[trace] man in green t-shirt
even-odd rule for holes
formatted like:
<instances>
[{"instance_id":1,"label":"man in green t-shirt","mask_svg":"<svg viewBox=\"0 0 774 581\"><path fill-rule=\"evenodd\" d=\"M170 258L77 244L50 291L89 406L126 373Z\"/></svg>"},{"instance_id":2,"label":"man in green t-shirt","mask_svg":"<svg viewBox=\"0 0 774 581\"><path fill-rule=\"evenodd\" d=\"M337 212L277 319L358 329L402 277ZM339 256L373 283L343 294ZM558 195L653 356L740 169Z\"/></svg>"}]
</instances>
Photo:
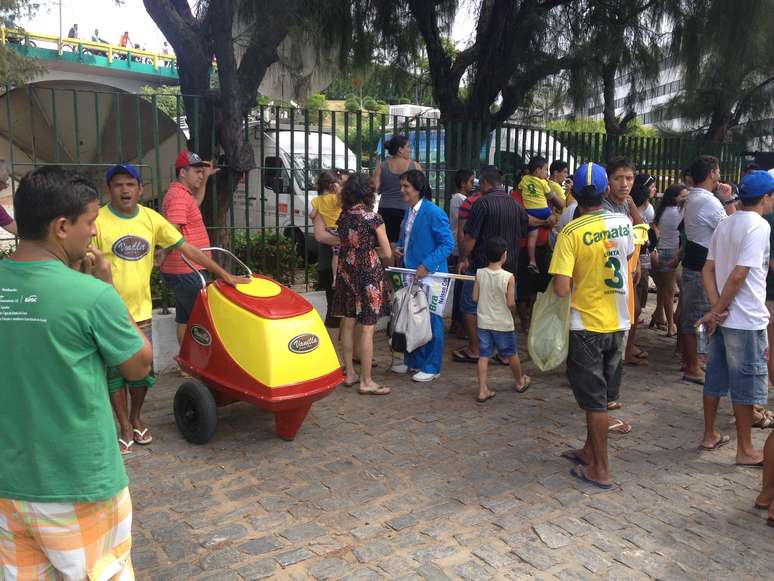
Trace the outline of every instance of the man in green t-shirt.
<instances>
[{"instance_id":1,"label":"man in green t-shirt","mask_svg":"<svg viewBox=\"0 0 774 581\"><path fill-rule=\"evenodd\" d=\"M20 242L16 253L0 263L0 333L8 338L0 352L3 380L0 384L0 565L0 578L133 578L130 559L132 515L127 476L119 452L106 383L106 366L116 366L125 378L138 381L149 373L152 359L151 347L132 321L121 298L111 285L110 267L100 252L89 249L98 210L98 194L92 183L75 173L51 165L32 171L21 180L13 201Z\"/></svg>"}]
</instances>

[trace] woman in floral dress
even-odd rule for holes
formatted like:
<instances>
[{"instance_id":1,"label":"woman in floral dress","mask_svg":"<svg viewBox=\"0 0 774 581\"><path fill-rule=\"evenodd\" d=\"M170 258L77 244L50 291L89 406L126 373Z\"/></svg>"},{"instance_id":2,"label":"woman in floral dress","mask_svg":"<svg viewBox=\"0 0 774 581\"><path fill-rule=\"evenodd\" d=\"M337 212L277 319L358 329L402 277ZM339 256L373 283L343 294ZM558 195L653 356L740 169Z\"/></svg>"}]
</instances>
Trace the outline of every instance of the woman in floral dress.
<instances>
[{"instance_id":1,"label":"woman in floral dress","mask_svg":"<svg viewBox=\"0 0 774 581\"><path fill-rule=\"evenodd\" d=\"M371 375L374 329L379 318L390 314L391 291L381 261L391 261L392 255L383 220L379 214L373 211L375 192L368 174L355 174L348 179L341 192L342 211L337 224L341 242L332 309L333 316L343 317L341 324L341 336L346 374L345 385L350 386L360 382L359 393L365 395L385 395L391 390L374 382ZM354 330L356 322L362 325L360 341L361 376L356 375L353 364Z\"/></svg>"}]
</instances>

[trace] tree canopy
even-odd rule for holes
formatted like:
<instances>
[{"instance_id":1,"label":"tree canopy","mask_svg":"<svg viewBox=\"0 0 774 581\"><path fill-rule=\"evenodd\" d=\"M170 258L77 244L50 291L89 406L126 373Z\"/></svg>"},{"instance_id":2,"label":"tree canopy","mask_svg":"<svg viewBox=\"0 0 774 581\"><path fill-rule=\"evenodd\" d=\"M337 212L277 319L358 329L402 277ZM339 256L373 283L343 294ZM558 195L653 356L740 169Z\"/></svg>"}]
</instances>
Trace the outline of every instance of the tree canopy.
<instances>
[{"instance_id":1,"label":"tree canopy","mask_svg":"<svg viewBox=\"0 0 774 581\"><path fill-rule=\"evenodd\" d=\"M713 141L722 141L730 131L746 122L770 116L774 111L774 25L774 0L757 0L753 2L740 2L732 0L678 0L673 9L673 36L672 51L683 70L684 90L672 103L673 110L684 119L693 124L694 131Z\"/></svg>"},{"instance_id":2,"label":"tree canopy","mask_svg":"<svg viewBox=\"0 0 774 581\"><path fill-rule=\"evenodd\" d=\"M0 45L0 83L4 85L22 85L44 69L33 59L21 55L7 45ZM38 4L27 0L0 0L0 20L6 29L19 28L19 21L32 16L38 8ZM24 42L21 37L8 37L10 42Z\"/></svg>"}]
</instances>

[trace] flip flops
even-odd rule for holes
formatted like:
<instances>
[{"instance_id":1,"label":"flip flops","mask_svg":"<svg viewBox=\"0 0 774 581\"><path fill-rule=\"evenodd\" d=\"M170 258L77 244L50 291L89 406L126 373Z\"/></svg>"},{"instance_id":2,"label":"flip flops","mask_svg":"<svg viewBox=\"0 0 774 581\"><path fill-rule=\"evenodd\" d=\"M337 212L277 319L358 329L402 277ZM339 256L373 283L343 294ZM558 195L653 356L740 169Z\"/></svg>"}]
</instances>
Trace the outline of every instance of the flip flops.
<instances>
[{"instance_id":1,"label":"flip flops","mask_svg":"<svg viewBox=\"0 0 774 581\"><path fill-rule=\"evenodd\" d=\"M718 441L712 446L707 446L701 445L699 450L708 451L714 451L729 443L731 438L727 435L721 435Z\"/></svg>"},{"instance_id":2,"label":"flip flops","mask_svg":"<svg viewBox=\"0 0 774 581\"><path fill-rule=\"evenodd\" d=\"M622 409L623 405L619 402L615 401L608 403L607 408L609 411Z\"/></svg>"},{"instance_id":3,"label":"flip flops","mask_svg":"<svg viewBox=\"0 0 774 581\"><path fill-rule=\"evenodd\" d=\"M579 450L572 448L563 451L560 456L576 465L580 464L581 465L587 466L588 464L578 456Z\"/></svg>"},{"instance_id":4,"label":"flip flops","mask_svg":"<svg viewBox=\"0 0 774 581\"><path fill-rule=\"evenodd\" d=\"M149 430L147 427L143 430L134 429L133 432L134 436L133 441L140 445L146 445L150 444L154 440L152 436L148 434Z\"/></svg>"},{"instance_id":5,"label":"flip flops","mask_svg":"<svg viewBox=\"0 0 774 581\"><path fill-rule=\"evenodd\" d=\"M699 385L704 385L704 378L702 377L691 377L683 374L682 379L683 381Z\"/></svg>"},{"instance_id":6,"label":"flip flops","mask_svg":"<svg viewBox=\"0 0 774 581\"><path fill-rule=\"evenodd\" d=\"M570 470L570 474L574 477L588 484L590 484L604 490L609 490L613 488L614 484L606 484L592 479L588 477L586 473L585 468L582 464L575 464L577 465Z\"/></svg>"},{"instance_id":7,"label":"flip flops","mask_svg":"<svg viewBox=\"0 0 774 581\"><path fill-rule=\"evenodd\" d=\"M608 431L621 434L629 434L632 430L632 426L626 422L622 420L618 419L614 419L613 423L610 423L608 427Z\"/></svg>"},{"instance_id":8,"label":"flip flops","mask_svg":"<svg viewBox=\"0 0 774 581\"><path fill-rule=\"evenodd\" d=\"M391 393L391 388L384 386L379 386L375 388L364 388L361 386L358 390L359 395L386 395Z\"/></svg>"},{"instance_id":9,"label":"flip flops","mask_svg":"<svg viewBox=\"0 0 774 581\"><path fill-rule=\"evenodd\" d=\"M457 362L466 363L477 363L479 358L480 357L470 355L470 353L465 349L460 349L453 352L452 357L453 361Z\"/></svg>"},{"instance_id":10,"label":"flip flops","mask_svg":"<svg viewBox=\"0 0 774 581\"><path fill-rule=\"evenodd\" d=\"M528 375L523 375L523 380L524 382L521 388L517 387L515 389L516 392L522 394L526 392L529 388L531 384L531 377L527 376Z\"/></svg>"},{"instance_id":11,"label":"flip flops","mask_svg":"<svg viewBox=\"0 0 774 581\"><path fill-rule=\"evenodd\" d=\"M497 392L491 391L490 391L489 395L483 398L477 397L476 398L476 402L480 404L486 403L486 402L495 397L496 393Z\"/></svg>"},{"instance_id":12,"label":"flip flops","mask_svg":"<svg viewBox=\"0 0 774 581\"><path fill-rule=\"evenodd\" d=\"M123 457L123 455L127 455L132 453L131 447L135 443L134 440L126 441L120 438L118 440L122 448L120 448L120 453Z\"/></svg>"},{"instance_id":13,"label":"flip flops","mask_svg":"<svg viewBox=\"0 0 774 581\"><path fill-rule=\"evenodd\" d=\"M738 463L740 462L735 463L736 466L752 468L761 467L763 467L763 460L760 461L755 463Z\"/></svg>"}]
</instances>

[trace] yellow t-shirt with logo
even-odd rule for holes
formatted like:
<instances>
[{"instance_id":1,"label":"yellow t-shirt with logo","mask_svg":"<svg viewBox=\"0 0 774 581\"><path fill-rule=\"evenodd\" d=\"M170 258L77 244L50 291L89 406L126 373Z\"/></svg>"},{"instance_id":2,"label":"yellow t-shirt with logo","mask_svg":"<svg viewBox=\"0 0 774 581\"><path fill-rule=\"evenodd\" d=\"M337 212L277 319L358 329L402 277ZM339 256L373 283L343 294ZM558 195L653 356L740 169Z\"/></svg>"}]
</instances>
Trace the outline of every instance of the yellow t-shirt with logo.
<instances>
[{"instance_id":1,"label":"yellow t-shirt with logo","mask_svg":"<svg viewBox=\"0 0 774 581\"><path fill-rule=\"evenodd\" d=\"M630 285L630 275L627 258L635 251L634 229L631 221L627 216L602 210L581 216L568 224L558 236L549 270L551 274L571 277L573 281L570 329L606 333L629 330L631 318L629 307Z\"/></svg>"},{"instance_id":2,"label":"yellow t-shirt with logo","mask_svg":"<svg viewBox=\"0 0 774 581\"><path fill-rule=\"evenodd\" d=\"M337 228L337 222L342 210L337 194L322 194L311 200L311 205L322 217L325 224L326 228Z\"/></svg>"},{"instance_id":3,"label":"yellow t-shirt with logo","mask_svg":"<svg viewBox=\"0 0 774 581\"><path fill-rule=\"evenodd\" d=\"M92 244L103 253L110 262L114 286L126 304L130 314L136 322L151 319L152 313L150 278L154 260L154 250L156 246L166 249L174 248L182 244L184 240L180 232L162 216L154 210L138 205L136 214L132 217L127 217L116 212L109 203L99 209L96 224L97 233Z\"/></svg>"},{"instance_id":4,"label":"yellow t-shirt with logo","mask_svg":"<svg viewBox=\"0 0 774 581\"><path fill-rule=\"evenodd\" d=\"M551 188L547 180L531 175L525 175L519 183L519 189L526 209L543 209L548 207L548 199L551 193Z\"/></svg>"}]
</instances>

